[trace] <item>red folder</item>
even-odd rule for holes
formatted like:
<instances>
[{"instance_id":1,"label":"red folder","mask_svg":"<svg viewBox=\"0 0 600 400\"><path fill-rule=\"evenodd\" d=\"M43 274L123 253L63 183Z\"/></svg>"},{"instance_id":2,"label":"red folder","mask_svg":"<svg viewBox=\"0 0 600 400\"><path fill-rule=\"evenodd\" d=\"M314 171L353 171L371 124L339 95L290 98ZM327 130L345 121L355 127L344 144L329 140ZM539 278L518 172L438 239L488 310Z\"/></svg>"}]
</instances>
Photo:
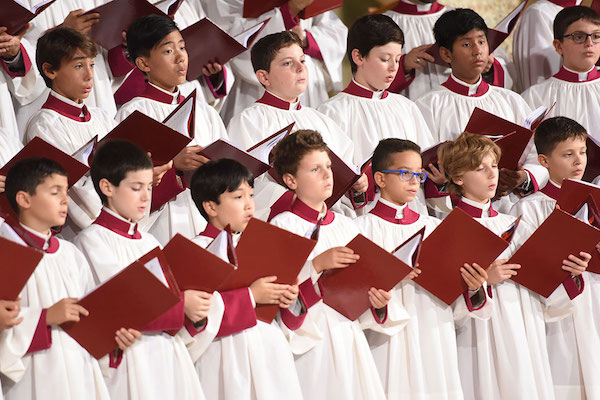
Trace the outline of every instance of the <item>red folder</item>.
<instances>
[{"instance_id":1,"label":"red folder","mask_svg":"<svg viewBox=\"0 0 600 400\"><path fill-rule=\"evenodd\" d=\"M591 182L597 177L600 176L600 142L594 138L589 134L586 142L587 146L587 163L585 172L583 178L584 181Z\"/></svg>"},{"instance_id":2,"label":"red folder","mask_svg":"<svg viewBox=\"0 0 600 400\"><path fill-rule=\"evenodd\" d=\"M360 169L348 164L334 153L331 149L329 155L331 162L331 168L333 175L334 183L332 195L325 202L328 208L329 209L339 201L351 188L358 180L371 164L371 157L363 163Z\"/></svg>"},{"instance_id":3,"label":"red folder","mask_svg":"<svg viewBox=\"0 0 600 400\"><path fill-rule=\"evenodd\" d=\"M459 269L466 263L471 264L476 263L485 269L508 247L509 243L490 231L459 208L455 208L442 222L423 242L419 259L419 268L422 272L414 281L446 304L451 305L467 288Z\"/></svg>"},{"instance_id":4,"label":"red folder","mask_svg":"<svg viewBox=\"0 0 600 400\"><path fill-rule=\"evenodd\" d=\"M154 6L161 10L161 11L169 16L169 17L174 18L174 16L183 2L183 0L162 0L154 4Z\"/></svg>"},{"instance_id":5,"label":"red folder","mask_svg":"<svg viewBox=\"0 0 600 400\"><path fill-rule=\"evenodd\" d=\"M343 0L316 0L308 6L303 10L299 14L302 19L307 19L313 17L331 10L339 8L343 6Z\"/></svg>"},{"instance_id":6,"label":"red folder","mask_svg":"<svg viewBox=\"0 0 600 400\"><path fill-rule=\"evenodd\" d=\"M250 286L254 281L260 278L270 276L277 276L277 283L292 285L296 283L298 275L315 245L315 241L302 237L257 219L252 219L246 227L236 248L236 252L238 260L238 268L218 290L223 291L237 289ZM273 320L279 309L277 305L257 305L256 310L257 317L268 324Z\"/></svg>"},{"instance_id":7,"label":"red folder","mask_svg":"<svg viewBox=\"0 0 600 400\"><path fill-rule=\"evenodd\" d=\"M106 141L118 139L123 140L127 140L137 145L147 152L151 153L151 157L154 165L162 165L171 161L191 140L191 138L178 132L142 113L136 110L131 114L101 140L100 144Z\"/></svg>"},{"instance_id":8,"label":"red folder","mask_svg":"<svg viewBox=\"0 0 600 400\"><path fill-rule=\"evenodd\" d=\"M243 18L257 18L269 11L286 3L289 0L244 0L243 11ZM343 0L314 0L312 4L311 4L301 11L300 16L303 19L307 19L320 14L343 6Z\"/></svg>"},{"instance_id":9,"label":"red folder","mask_svg":"<svg viewBox=\"0 0 600 400\"><path fill-rule=\"evenodd\" d=\"M292 123L280 130L271 135L258 143L246 150L247 152L256 158L267 164L271 164L272 159L271 154L274 147L284 138L290 134L296 122L292 122Z\"/></svg>"},{"instance_id":10,"label":"red folder","mask_svg":"<svg viewBox=\"0 0 600 400\"><path fill-rule=\"evenodd\" d=\"M256 158L247 152L239 148L233 144L223 139L220 139L201 149L200 154L212 160L216 160L226 158L236 160L250 170L250 171L255 178L261 175L271 169L271 166Z\"/></svg>"},{"instance_id":11,"label":"red folder","mask_svg":"<svg viewBox=\"0 0 600 400\"><path fill-rule=\"evenodd\" d=\"M499 164L499 168L505 168L515 170L518 168L519 161L533 134L531 130L490 113L476 107L473 112L464 130L471 133L489 136L503 136L494 140L500 147L502 151L502 155Z\"/></svg>"},{"instance_id":12,"label":"red folder","mask_svg":"<svg viewBox=\"0 0 600 400\"><path fill-rule=\"evenodd\" d=\"M422 164L423 168L428 168L429 164L432 164L437 167L439 161L438 158L438 151L441 145L448 141L444 141L424 150L421 154L422 160Z\"/></svg>"},{"instance_id":13,"label":"red folder","mask_svg":"<svg viewBox=\"0 0 600 400\"><path fill-rule=\"evenodd\" d=\"M117 345L114 339L116 331L123 327L141 330L151 322L179 303L180 297L167 287L139 261L135 261L126 268L99 286L93 291L81 299L78 303L90 312L88 317L81 316L79 323L69 322L62 324L61 328L72 337L93 356L98 359L115 349Z\"/></svg>"},{"instance_id":14,"label":"red folder","mask_svg":"<svg viewBox=\"0 0 600 400\"><path fill-rule=\"evenodd\" d=\"M345 245L361 257L358 261L346 268L324 271L319 281L324 303L328 305L349 319L356 320L371 307L367 291L372 287L388 291L398 284L407 274L411 272L412 268L393 255L360 234Z\"/></svg>"},{"instance_id":15,"label":"red folder","mask_svg":"<svg viewBox=\"0 0 600 400\"><path fill-rule=\"evenodd\" d=\"M184 29L181 33L186 43L189 59L187 77L188 82L203 76L202 67L208 63L216 62L222 65L243 52L250 48L254 41L267 24L269 19L263 21L238 35L233 37L221 29L207 18L204 18L194 24Z\"/></svg>"},{"instance_id":16,"label":"red folder","mask_svg":"<svg viewBox=\"0 0 600 400\"><path fill-rule=\"evenodd\" d=\"M42 252L30 247L25 246L4 238L0 237L0 254L2 254L2 263L0 263L0 275L3 277L0 280L0 300L8 300L12 301L17 299L21 291L34 271L43 256Z\"/></svg>"},{"instance_id":17,"label":"red folder","mask_svg":"<svg viewBox=\"0 0 600 400\"><path fill-rule=\"evenodd\" d=\"M97 23L93 25L88 35L98 44L108 50L120 45L123 41L122 32L127 30L133 21L140 17L152 14L167 16L166 14L146 0L114 0L86 12L85 14L96 13L100 13L100 18Z\"/></svg>"},{"instance_id":18,"label":"red folder","mask_svg":"<svg viewBox=\"0 0 600 400\"><path fill-rule=\"evenodd\" d=\"M569 179L565 179L562 183L558 201L557 203L562 210L570 214L574 214L587 200L589 196L593 197L597 204L600 204L600 187L586 182Z\"/></svg>"},{"instance_id":19,"label":"red folder","mask_svg":"<svg viewBox=\"0 0 600 400\"><path fill-rule=\"evenodd\" d=\"M509 263L521 264L521 268L512 280L545 297L549 296L570 274L561 268L563 260L570 254L578 256L582 250L591 254L597 253L595 246L600 240L600 230L581 221L559 209L555 209L552 213L517 251L510 259Z\"/></svg>"},{"instance_id":20,"label":"red folder","mask_svg":"<svg viewBox=\"0 0 600 400\"><path fill-rule=\"evenodd\" d=\"M30 9L22 5L22 3L12 0L4 0L2 3L2 12L0 16L0 27L6 27L8 35L14 35L22 30L28 23L57 0L47 0L41 1Z\"/></svg>"},{"instance_id":21,"label":"red folder","mask_svg":"<svg viewBox=\"0 0 600 400\"><path fill-rule=\"evenodd\" d=\"M195 136L196 90L195 89L163 120L163 124L185 136L189 137L192 140Z\"/></svg>"},{"instance_id":22,"label":"red folder","mask_svg":"<svg viewBox=\"0 0 600 400\"><path fill-rule=\"evenodd\" d=\"M585 223L590 225L600 230L600 209L598 206L598 202L596 202L593 196L589 195L586 199L575 213L570 213L577 218ZM588 267L586 271L598 274L600 274L600 254L596 251L591 253L590 253L592 257L589 262ZM583 208L587 208L587 215L580 215Z\"/></svg>"}]
</instances>

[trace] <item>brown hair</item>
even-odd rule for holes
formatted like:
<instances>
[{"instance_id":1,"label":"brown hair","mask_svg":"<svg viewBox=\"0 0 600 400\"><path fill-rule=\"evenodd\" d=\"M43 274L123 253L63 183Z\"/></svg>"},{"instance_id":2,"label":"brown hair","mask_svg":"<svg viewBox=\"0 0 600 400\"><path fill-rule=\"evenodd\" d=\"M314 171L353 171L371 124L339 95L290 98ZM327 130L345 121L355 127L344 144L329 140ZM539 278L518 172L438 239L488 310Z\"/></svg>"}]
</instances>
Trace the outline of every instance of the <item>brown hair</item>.
<instances>
[{"instance_id":1,"label":"brown hair","mask_svg":"<svg viewBox=\"0 0 600 400\"><path fill-rule=\"evenodd\" d=\"M278 176L282 178L284 174L288 173L292 175L296 174L299 165L303 157L309 153L315 151L322 151L329 152L327 145L323 140L321 134L313 130L299 130L289 135L280 141L274 149L274 168Z\"/></svg>"},{"instance_id":2,"label":"brown hair","mask_svg":"<svg viewBox=\"0 0 600 400\"><path fill-rule=\"evenodd\" d=\"M283 32L274 33L266 36L257 41L253 46L251 50L251 60L254 71L263 70L269 72L271 63L276 57L278 52L283 48L285 48L295 44L302 48L304 47L302 42L296 33L289 31L281 31Z\"/></svg>"},{"instance_id":3,"label":"brown hair","mask_svg":"<svg viewBox=\"0 0 600 400\"><path fill-rule=\"evenodd\" d=\"M538 154L543 154L549 157L559 143L563 142L569 139L579 139L586 140L588 135L586 129L576 121L566 117L555 117L544 120L537 126L534 136L534 141Z\"/></svg>"}]
</instances>

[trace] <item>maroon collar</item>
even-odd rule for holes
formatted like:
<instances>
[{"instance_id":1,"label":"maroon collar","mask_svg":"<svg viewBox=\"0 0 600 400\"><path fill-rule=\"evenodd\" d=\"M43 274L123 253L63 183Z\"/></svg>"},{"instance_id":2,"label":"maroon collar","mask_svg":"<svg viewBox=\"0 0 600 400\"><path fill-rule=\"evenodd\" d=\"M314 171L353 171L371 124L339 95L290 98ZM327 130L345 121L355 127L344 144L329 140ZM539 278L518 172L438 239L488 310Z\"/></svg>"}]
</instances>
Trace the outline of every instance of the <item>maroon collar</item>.
<instances>
[{"instance_id":1,"label":"maroon collar","mask_svg":"<svg viewBox=\"0 0 600 400\"><path fill-rule=\"evenodd\" d=\"M81 108L74 106L63 101L59 99L51 94L49 94L47 99L41 108L52 110L70 119L80 122L87 122L91 120L91 115L85 105ZM81 116L83 111L84 116Z\"/></svg>"},{"instance_id":2,"label":"maroon collar","mask_svg":"<svg viewBox=\"0 0 600 400\"><path fill-rule=\"evenodd\" d=\"M22 230L22 235L24 235L30 240L25 240L28 245L46 253L51 254L56 253L59 248L59 241L53 235L51 230L51 235L48 241L48 247L44 250L43 248L46 243L45 239L39 236L32 233L25 229Z\"/></svg>"},{"instance_id":3,"label":"maroon collar","mask_svg":"<svg viewBox=\"0 0 600 400\"><path fill-rule=\"evenodd\" d=\"M319 222L319 212L313 209L307 205L297 198L291 206L291 212L303 219L309 222L316 224ZM321 225L327 225L333 222L335 218L335 214L328 209L325 215L321 222Z\"/></svg>"},{"instance_id":4,"label":"maroon collar","mask_svg":"<svg viewBox=\"0 0 600 400\"><path fill-rule=\"evenodd\" d=\"M419 11L416 4L408 4L400 1L393 10L394 11L402 14L413 15L421 15L432 14L438 12L445 7L437 2L437 1L431 4L431 9L428 11Z\"/></svg>"},{"instance_id":5,"label":"maroon collar","mask_svg":"<svg viewBox=\"0 0 600 400\"><path fill-rule=\"evenodd\" d=\"M292 103L286 101L279 98L272 94L267 91L265 91L264 95L258 100L255 102L264 104L284 110L290 110ZM297 110L301 110L301 105L299 102Z\"/></svg>"},{"instance_id":6,"label":"maroon collar","mask_svg":"<svg viewBox=\"0 0 600 400\"><path fill-rule=\"evenodd\" d=\"M128 233L132 224L116 217L108 212L103 208L100 214L93 223L104 227L108 229L117 234L130 239L141 239L141 235L137 228L137 224L134 225L134 230L133 234Z\"/></svg>"},{"instance_id":7,"label":"maroon collar","mask_svg":"<svg viewBox=\"0 0 600 400\"><path fill-rule=\"evenodd\" d=\"M559 6L564 7L571 7L576 5L577 1L575 0L548 0L552 3Z\"/></svg>"},{"instance_id":8,"label":"maroon collar","mask_svg":"<svg viewBox=\"0 0 600 400\"><path fill-rule=\"evenodd\" d=\"M557 201L558 201L559 196L561 188L558 187L549 181L548 182L540 191L549 197Z\"/></svg>"},{"instance_id":9,"label":"maroon collar","mask_svg":"<svg viewBox=\"0 0 600 400\"><path fill-rule=\"evenodd\" d=\"M210 223L208 223L204 231L199 234L199 236L203 236L215 239L221 231L222 230L220 230Z\"/></svg>"},{"instance_id":10,"label":"maroon collar","mask_svg":"<svg viewBox=\"0 0 600 400\"><path fill-rule=\"evenodd\" d=\"M394 208L387 205L380 201L378 201L374 208L369 212L389 222L397 224L405 225L409 225L415 222L419 219L420 215L409 208L408 205L404 208L404 217L401 219L396 218L397 210Z\"/></svg>"},{"instance_id":11,"label":"maroon collar","mask_svg":"<svg viewBox=\"0 0 600 400\"><path fill-rule=\"evenodd\" d=\"M462 200L461 198L456 206L457 207L464 211L472 217L475 218L483 218L483 209L471 205L466 203ZM490 204L489 213L490 213L489 217L494 217L498 215L498 212L494 210L492 204Z\"/></svg>"},{"instance_id":12,"label":"maroon collar","mask_svg":"<svg viewBox=\"0 0 600 400\"><path fill-rule=\"evenodd\" d=\"M173 104L175 94L169 94L157 88L150 84L147 81L144 90L140 95L140 97L148 98L156 101L168 104ZM178 104L182 102L186 98L179 92L177 103Z\"/></svg>"},{"instance_id":13,"label":"maroon collar","mask_svg":"<svg viewBox=\"0 0 600 400\"><path fill-rule=\"evenodd\" d=\"M370 99L374 98L375 92L360 86L352 79L349 84L343 91L345 93L356 96ZM390 94L384 89L381 99L385 99Z\"/></svg>"},{"instance_id":14,"label":"maroon collar","mask_svg":"<svg viewBox=\"0 0 600 400\"><path fill-rule=\"evenodd\" d=\"M449 77L447 81L441 85L445 87L455 93L460 94L465 96L469 96L469 87L456 81L456 80L451 77ZM479 97L483 95L488 92L489 88L489 84L485 80L481 79L481 82L477 89L476 93L469 97Z\"/></svg>"},{"instance_id":15,"label":"maroon collar","mask_svg":"<svg viewBox=\"0 0 600 400\"><path fill-rule=\"evenodd\" d=\"M560 68L559 72L554 75L555 78L565 81L570 82L575 82L575 83L592 81L600 78L600 74L595 65L591 71L587 73L586 79L580 81L580 74L569 71L563 67Z\"/></svg>"}]
</instances>

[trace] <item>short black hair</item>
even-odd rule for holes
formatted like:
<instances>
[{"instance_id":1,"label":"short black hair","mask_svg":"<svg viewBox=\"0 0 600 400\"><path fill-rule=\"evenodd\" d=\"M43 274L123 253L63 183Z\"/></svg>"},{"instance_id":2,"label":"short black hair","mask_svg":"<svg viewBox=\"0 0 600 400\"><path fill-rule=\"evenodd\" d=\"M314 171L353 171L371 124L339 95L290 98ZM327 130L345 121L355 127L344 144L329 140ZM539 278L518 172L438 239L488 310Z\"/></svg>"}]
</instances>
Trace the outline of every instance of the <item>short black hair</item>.
<instances>
[{"instance_id":1,"label":"short black hair","mask_svg":"<svg viewBox=\"0 0 600 400\"><path fill-rule=\"evenodd\" d=\"M16 196L19 191L23 191L32 196L36 194L36 190L39 185L43 183L45 179L55 174L67 177L68 175L64 168L59 164L53 160L45 158L28 158L16 162L7 172L5 184L5 192L11 207L18 216L19 208L16 200Z\"/></svg>"},{"instance_id":2,"label":"short black hair","mask_svg":"<svg viewBox=\"0 0 600 400\"><path fill-rule=\"evenodd\" d=\"M79 49L87 56L91 58L95 58L97 54L97 49L93 41L87 36L71 28L65 27L56 27L58 28L48 30L45 34L38 39L36 53L36 64L41 75L47 87L52 88L52 80L46 76L43 70L43 64L48 63L53 71L60 69L62 63L70 61Z\"/></svg>"},{"instance_id":3,"label":"short black hair","mask_svg":"<svg viewBox=\"0 0 600 400\"><path fill-rule=\"evenodd\" d=\"M251 60L254 71L263 70L269 72L271 63L275 58L280 49L296 44L301 48L303 48L302 42L296 33L289 31L283 31L276 33L270 34L257 41L251 48Z\"/></svg>"},{"instance_id":4,"label":"short black hair","mask_svg":"<svg viewBox=\"0 0 600 400\"><path fill-rule=\"evenodd\" d=\"M586 129L576 121L566 117L553 117L542 121L535 130L534 139L535 144L538 154L542 154L549 156L559 143L569 139L582 138L580 139L586 140L588 135Z\"/></svg>"},{"instance_id":5,"label":"short black hair","mask_svg":"<svg viewBox=\"0 0 600 400\"><path fill-rule=\"evenodd\" d=\"M391 42L395 42L404 45L405 41L403 32L400 28L389 16L381 14L375 14L364 16L355 21L349 29L347 39L347 56L349 60L353 74L357 72L357 67L352 58L352 50L357 49L362 56L367 56L374 47L383 46Z\"/></svg>"},{"instance_id":6,"label":"short black hair","mask_svg":"<svg viewBox=\"0 0 600 400\"><path fill-rule=\"evenodd\" d=\"M107 179L112 185L117 186L126 178L127 173L154 168L153 164L148 154L135 144L125 140L109 140L99 146L93 155L90 168L90 173L95 189L103 204L107 204L107 198L100 189L99 185L100 179Z\"/></svg>"},{"instance_id":7,"label":"short black hair","mask_svg":"<svg viewBox=\"0 0 600 400\"><path fill-rule=\"evenodd\" d=\"M436 42L440 48L443 47L451 51L454 43L459 36L466 34L474 29L483 31L487 36L488 28L482 17L473 10L464 8L458 8L444 13L436 22L433 29Z\"/></svg>"},{"instance_id":8,"label":"short black hair","mask_svg":"<svg viewBox=\"0 0 600 400\"><path fill-rule=\"evenodd\" d=\"M564 7L556 16L553 25L553 29L554 39L561 41L563 41L565 33L570 25L577 21L582 20L592 23L596 25L600 25L600 18L595 10L591 8L583 6Z\"/></svg>"},{"instance_id":9,"label":"short black hair","mask_svg":"<svg viewBox=\"0 0 600 400\"><path fill-rule=\"evenodd\" d=\"M410 140L395 138L387 138L389 139L384 139L379 142L374 151L371 162L372 173L375 174L375 172L385 170L391 166L393 154L408 151L412 151L420 155L421 155L421 150L420 146Z\"/></svg>"},{"instance_id":10,"label":"short black hair","mask_svg":"<svg viewBox=\"0 0 600 400\"><path fill-rule=\"evenodd\" d=\"M219 196L227 191L231 192L237 190L242 183L246 182L249 186L253 187L254 183L254 178L251 172L242 164L232 159L220 159L216 161L210 161L200 167L194 172L191 182L191 192L192 198L197 208L205 219L209 222L209 218L203 206L203 202L212 201L219 205Z\"/></svg>"},{"instance_id":11,"label":"short black hair","mask_svg":"<svg viewBox=\"0 0 600 400\"><path fill-rule=\"evenodd\" d=\"M150 51L162 41L167 36L172 32L179 29L174 20L163 15L157 15L151 14L136 19L129 27L126 34L127 44L127 48L130 60L135 64L135 60L141 56L147 57L150 56Z\"/></svg>"}]
</instances>

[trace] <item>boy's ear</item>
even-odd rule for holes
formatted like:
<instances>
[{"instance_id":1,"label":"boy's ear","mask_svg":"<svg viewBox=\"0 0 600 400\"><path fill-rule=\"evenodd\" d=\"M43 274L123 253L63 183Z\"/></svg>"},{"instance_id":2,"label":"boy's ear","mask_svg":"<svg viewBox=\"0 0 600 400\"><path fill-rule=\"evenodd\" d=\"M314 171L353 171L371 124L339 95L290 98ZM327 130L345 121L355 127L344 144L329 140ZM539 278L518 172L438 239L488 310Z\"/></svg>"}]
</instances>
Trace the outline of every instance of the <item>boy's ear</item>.
<instances>
[{"instance_id":1,"label":"boy's ear","mask_svg":"<svg viewBox=\"0 0 600 400\"><path fill-rule=\"evenodd\" d=\"M459 186L462 186L464 183L463 179L461 178L452 178L453 183Z\"/></svg>"},{"instance_id":2,"label":"boy's ear","mask_svg":"<svg viewBox=\"0 0 600 400\"><path fill-rule=\"evenodd\" d=\"M385 176L386 175L379 171L376 171L374 174L374 181L376 185L380 188L384 188L385 186L385 180L384 178Z\"/></svg>"},{"instance_id":3,"label":"boy's ear","mask_svg":"<svg viewBox=\"0 0 600 400\"><path fill-rule=\"evenodd\" d=\"M356 67L362 66L365 57L362 55L358 49L353 49L351 53L352 61L358 66Z\"/></svg>"},{"instance_id":4,"label":"boy's ear","mask_svg":"<svg viewBox=\"0 0 600 400\"><path fill-rule=\"evenodd\" d=\"M255 73L258 80L264 87L266 87L270 86L269 74L266 70L262 69L258 69Z\"/></svg>"},{"instance_id":5,"label":"boy's ear","mask_svg":"<svg viewBox=\"0 0 600 400\"><path fill-rule=\"evenodd\" d=\"M22 209L29 209L31 206L31 195L28 193L24 191L18 191L15 197L16 202L19 208Z\"/></svg>"},{"instance_id":6,"label":"boy's ear","mask_svg":"<svg viewBox=\"0 0 600 400\"><path fill-rule=\"evenodd\" d=\"M439 52L441 57L446 63L451 64L452 60L452 51L444 47L440 47L439 50Z\"/></svg>"},{"instance_id":7,"label":"boy's ear","mask_svg":"<svg viewBox=\"0 0 600 400\"><path fill-rule=\"evenodd\" d=\"M203 203L202 201L202 206L209 217L213 217L213 218L217 216L217 211L216 206L217 206L216 202L212 201L204 201Z\"/></svg>"},{"instance_id":8,"label":"boy's ear","mask_svg":"<svg viewBox=\"0 0 600 400\"><path fill-rule=\"evenodd\" d=\"M52 65L46 62L42 64L42 73L51 80L54 80L56 76L56 72L53 68Z\"/></svg>"},{"instance_id":9,"label":"boy's ear","mask_svg":"<svg viewBox=\"0 0 600 400\"><path fill-rule=\"evenodd\" d=\"M114 186L105 178L103 178L99 181L98 185L100 189L100 190L107 198L111 198L113 195Z\"/></svg>"},{"instance_id":10,"label":"boy's ear","mask_svg":"<svg viewBox=\"0 0 600 400\"><path fill-rule=\"evenodd\" d=\"M282 177L282 179L286 186L291 190L296 190L297 186L297 183L295 178L292 174L288 173L285 173Z\"/></svg>"},{"instance_id":11,"label":"boy's ear","mask_svg":"<svg viewBox=\"0 0 600 400\"><path fill-rule=\"evenodd\" d=\"M563 43L559 40L558 39L554 39L553 41L553 45L555 50L558 54L562 56L563 55L563 51L562 47Z\"/></svg>"},{"instance_id":12,"label":"boy's ear","mask_svg":"<svg viewBox=\"0 0 600 400\"><path fill-rule=\"evenodd\" d=\"M140 56L135 59L135 63L138 69L139 69L143 72L146 73L150 72L150 67L147 61L148 61L147 58L148 57Z\"/></svg>"},{"instance_id":13,"label":"boy's ear","mask_svg":"<svg viewBox=\"0 0 600 400\"><path fill-rule=\"evenodd\" d=\"M544 154L538 154L538 160L541 166L546 167L544 168L549 168L549 166L548 157Z\"/></svg>"}]
</instances>

